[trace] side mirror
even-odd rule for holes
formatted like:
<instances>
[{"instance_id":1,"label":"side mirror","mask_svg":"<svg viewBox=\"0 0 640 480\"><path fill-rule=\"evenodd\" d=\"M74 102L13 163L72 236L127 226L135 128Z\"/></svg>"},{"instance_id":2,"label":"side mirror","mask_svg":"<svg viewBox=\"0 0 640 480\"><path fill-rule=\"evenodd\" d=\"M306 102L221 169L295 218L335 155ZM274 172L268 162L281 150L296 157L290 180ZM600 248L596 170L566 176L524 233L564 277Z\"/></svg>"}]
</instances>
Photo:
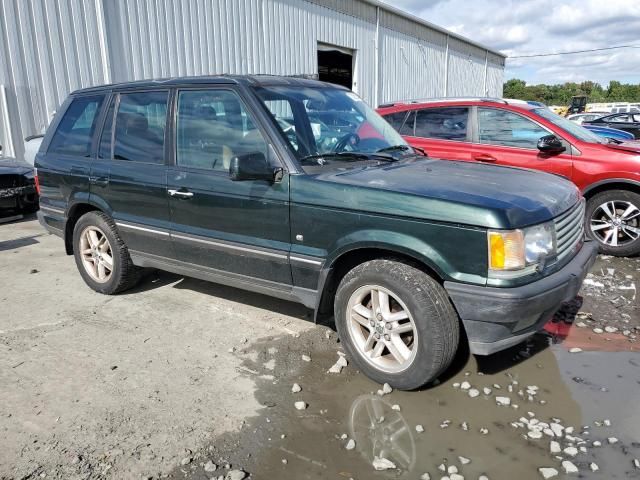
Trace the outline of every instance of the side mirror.
<instances>
[{"instance_id":1,"label":"side mirror","mask_svg":"<svg viewBox=\"0 0 640 480\"><path fill-rule=\"evenodd\" d=\"M271 166L262 152L252 152L233 157L230 162L229 171L230 178L234 181L263 180L273 183L282 180L283 170L281 167L275 167Z\"/></svg>"},{"instance_id":2,"label":"side mirror","mask_svg":"<svg viewBox=\"0 0 640 480\"><path fill-rule=\"evenodd\" d=\"M562 143L560 139L554 135L548 135L542 137L538 140L537 147L540 152L548 154L558 154L563 152L567 149Z\"/></svg>"}]
</instances>

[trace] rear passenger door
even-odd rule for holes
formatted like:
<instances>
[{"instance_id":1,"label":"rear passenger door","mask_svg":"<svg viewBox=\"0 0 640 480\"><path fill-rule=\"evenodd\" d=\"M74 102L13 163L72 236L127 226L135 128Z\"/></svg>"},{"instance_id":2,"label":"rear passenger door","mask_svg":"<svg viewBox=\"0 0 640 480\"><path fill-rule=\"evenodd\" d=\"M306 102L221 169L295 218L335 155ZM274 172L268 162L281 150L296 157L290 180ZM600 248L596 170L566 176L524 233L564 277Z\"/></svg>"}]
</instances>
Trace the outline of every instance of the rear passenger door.
<instances>
[{"instance_id":1,"label":"rear passenger door","mask_svg":"<svg viewBox=\"0 0 640 480\"><path fill-rule=\"evenodd\" d=\"M252 153L262 154L274 164L280 164L269 145L265 133L235 89L211 87L206 89L184 89L178 91L176 101L175 165L169 168L168 188L172 225L172 236L178 261L210 269L214 275L218 272L244 280L269 282L269 286L290 286L292 282L288 256L290 248L289 209L289 186L287 173L277 184L261 180L247 181L232 181L229 175L230 160L235 156Z\"/></svg>"},{"instance_id":2,"label":"rear passenger door","mask_svg":"<svg viewBox=\"0 0 640 480\"><path fill-rule=\"evenodd\" d=\"M167 111L170 95L170 90L147 90L132 92L122 92L114 94L105 119L97 157L92 170L91 198L93 202L104 207L114 219L120 233L133 256L142 253L165 257L174 255L169 234L170 224L166 186L167 167L166 162Z\"/></svg>"},{"instance_id":3,"label":"rear passenger door","mask_svg":"<svg viewBox=\"0 0 640 480\"><path fill-rule=\"evenodd\" d=\"M566 151L559 154L545 154L539 151L537 147L538 140L542 137L554 133L531 119L517 113L503 109L486 107L477 107L477 133L474 137L474 148L473 159L479 162L486 163L534 169L557 174L572 179L572 160L570 144L566 143Z\"/></svg>"},{"instance_id":4,"label":"rear passenger door","mask_svg":"<svg viewBox=\"0 0 640 480\"><path fill-rule=\"evenodd\" d=\"M469 108L462 106L442 107L425 108L412 111L403 128L403 135L409 135L407 140L410 144L424 149L429 156L435 158L470 161L472 154L471 134L469 127Z\"/></svg>"}]
</instances>

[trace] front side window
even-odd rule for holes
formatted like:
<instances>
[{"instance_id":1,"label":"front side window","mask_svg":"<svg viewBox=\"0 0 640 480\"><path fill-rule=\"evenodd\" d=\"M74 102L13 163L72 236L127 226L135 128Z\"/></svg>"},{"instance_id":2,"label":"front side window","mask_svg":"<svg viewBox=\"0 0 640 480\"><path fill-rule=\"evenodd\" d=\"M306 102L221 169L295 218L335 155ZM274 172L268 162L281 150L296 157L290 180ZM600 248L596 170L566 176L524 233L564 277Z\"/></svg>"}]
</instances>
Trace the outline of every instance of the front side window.
<instances>
[{"instance_id":1,"label":"front side window","mask_svg":"<svg viewBox=\"0 0 640 480\"><path fill-rule=\"evenodd\" d=\"M113 154L114 160L120 160L160 164L164 163L164 139L165 138L168 91L153 91L121 94L116 118Z\"/></svg>"},{"instance_id":2,"label":"front side window","mask_svg":"<svg viewBox=\"0 0 640 480\"><path fill-rule=\"evenodd\" d=\"M538 140L542 137L550 134L550 132L528 119L520 115L505 110L485 108L478 108L478 123L479 143L532 149L536 149Z\"/></svg>"},{"instance_id":3,"label":"front side window","mask_svg":"<svg viewBox=\"0 0 640 480\"><path fill-rule=\"evenodd\" d=\"M68 107L52 138L48 151L60 154L83 156L88 157L91 152L91 146L93 135L95 131L98 117L98 113L104 100L104 96L76 97Z\"/></svg>"},{"instance_id":4,"label":"front side window","mask_svg":"<svg viewBox=\"0 0 640 480\"><path fill-rule=\"evenodd\" d=\"M267 158L267 143L237 94L229 90L211 89L209 90L191 90L179 92L178 103L176 145L176 164L182 166L216 170L228 172L231 159L236 156L252 153L261 153Z\"/></svg>"},{"instance_id":5,"label":"front side window","mask_svg":"<svg viewBox=\"0 0 640 480\"><path fill-rule=\"evenodd\" d=\"M468 107L449 107L447 108L436 108L422 109L417 112L415 124L415 136L417 137L461 141L465 141L467 137Z\"/></svg>"},{"instance_id":6,"label":"front side window","mask_svg":"<svg viewBox=\"0 0 640 480\"><path fill-rule=\"evenodd\" d=\"M606 122L619 123L628 123L631 121L629 115L618 115L610 117L609 117L605 119Z\"/></svg>"}]
</instances>

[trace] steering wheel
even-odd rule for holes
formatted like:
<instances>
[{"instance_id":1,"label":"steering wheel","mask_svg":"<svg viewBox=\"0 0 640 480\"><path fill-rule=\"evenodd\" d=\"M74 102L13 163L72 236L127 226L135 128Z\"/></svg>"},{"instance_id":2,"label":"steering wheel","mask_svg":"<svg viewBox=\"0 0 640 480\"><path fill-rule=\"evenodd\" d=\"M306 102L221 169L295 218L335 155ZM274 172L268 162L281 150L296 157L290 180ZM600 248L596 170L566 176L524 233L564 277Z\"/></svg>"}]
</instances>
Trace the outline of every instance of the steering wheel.
<instances>
[{"instance_id":1,"label":"steering wheel","mask_svg":"<svg viewBox=\"0 0 640 480\"><path fill-rule=\"evenodd\" d=\"M358 145L360 142L360 136L352 132L345 135L338 140L333 149L333 152L342 152L348 144L354 145Z\"/></svg>"}]
</instances>

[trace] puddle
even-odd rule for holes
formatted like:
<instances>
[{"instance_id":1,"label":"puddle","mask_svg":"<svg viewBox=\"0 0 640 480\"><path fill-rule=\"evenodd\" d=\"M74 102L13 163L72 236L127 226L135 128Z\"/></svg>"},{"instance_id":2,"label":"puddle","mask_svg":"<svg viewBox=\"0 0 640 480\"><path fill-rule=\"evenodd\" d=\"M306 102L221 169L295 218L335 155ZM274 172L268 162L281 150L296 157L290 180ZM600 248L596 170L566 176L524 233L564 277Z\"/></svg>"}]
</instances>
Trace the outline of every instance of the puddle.
<instances>
[{"instance_id":1,"label":"puddle","mask_svg":"<svg viewBox=\"0 0 640 480\"><path fill-rule=\"evenodd\" d=\"M265 407L259 417L252 420L238 433L224 436L199 457L203 461L210 459L221 466L227 462L252 473L252 479L398 478L415 479L428 472L434 480L446 475L437 467L454 465L465 478L474 480L484 473L489 479L540 478L538 467L553 467L561 471L561 461L548 452L551 438L544 433L540 439L527 438L527 426L514 427L523 418L549 423L558 418L564 427L574 427L569 441L565 438L558 440L564 449L568 445L585 446L587 451L569 459L579 468L581 478L635 478L640 470L634 470L633 459L640 455L640 412L636 401L640 396L640 356L636 353L568 352L563 345L551 345L550 337L539 335L526 345L486 358L469 357L439 385L419 392L394 391L382 397L375 393L380 387L349 366L340 374L325 373L335 361L338 344L325 339L319 329L298 339L286 338L253 347L245 366L252 371L262 372L264 362L275 358L275 368L267 372L274 378L259 379L258 399ZM191 470L175 470L172 478L214 478L225 473L224 469L205 475L197 462ZM375 457L384 457L396 465L395 469L377 472L371 467ZM472 399L466 390L453 386L466 381L481 392ZM510 397L511 406L497 406L496 395ZM293 406L299 399L309 404L306 410L298 411ZM313 351L312 363L302 362L300 355ZM290 393L294 381L302 385L301 393ZM594 461L601 471L592 474L589 465ZM346 450L348 439L355 439L355 449ZM606 440L615 436L619 441L612 446ZM593 440L602 442L602 447L592 447ZM417 424L425 428L423 433L416 431ZM463 465L459 455L471 461ZM488 395L483 392L484 387L492 390ZM610 420L610 427L601 423Z\"/></svg>"}]
</instances>

